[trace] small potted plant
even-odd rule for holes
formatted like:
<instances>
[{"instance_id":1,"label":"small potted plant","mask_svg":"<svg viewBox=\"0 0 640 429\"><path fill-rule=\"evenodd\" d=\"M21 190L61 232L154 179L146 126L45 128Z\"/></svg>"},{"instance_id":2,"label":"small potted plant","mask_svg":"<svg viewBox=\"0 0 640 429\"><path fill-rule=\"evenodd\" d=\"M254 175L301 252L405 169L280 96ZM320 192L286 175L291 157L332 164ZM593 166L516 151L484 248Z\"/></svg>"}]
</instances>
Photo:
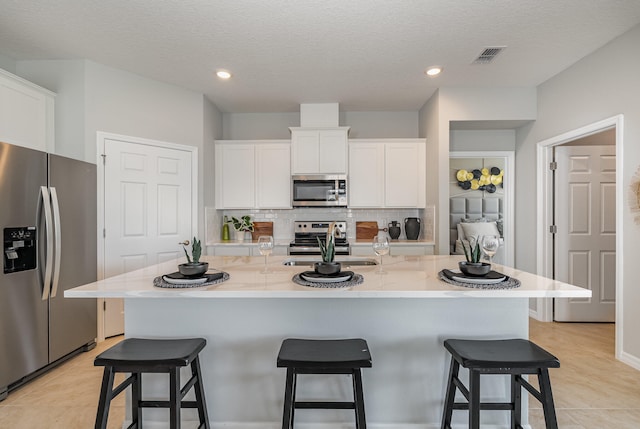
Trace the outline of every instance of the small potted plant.
<instances>
[{"instance_id":1,"label":"small potted plant","mask_svg":"<svg viewBox=\"0 0 640 429\"><path fill-rule=\"evenodd\" d=\"M185 246L183 244L183 249L187 259L187 263L181 264L178 267L180 273L187 277L198 277L203 275L208 269L208 262L200 262L200 259L202 251L201 242L195 237L193 237L191 257L189 254Z\"/></svg>"},{"instance_id":2,"label":"small potted plant","mask_svg":"<svg viewBox=\"0 0 640 429\"><path fill-rule=\"evenodd\" d=\"M238 218L232 216L230 222L233 226L236 232L236 241L240 241L240 242L244 241L246 232L253 232L254 228L254 224L249 215L246 215Z\"/></svg>"},{"instance_id":3,"label":"small potted plant","mask_svg":"<svg viewBox=\"0 0 640 429\"><path fill-rule=\"evenodd\" d=\"M325 275L331 275L339 273L341 269L341 264L334 261L335 253L335 242L336 226L335 222L331 222L327 231L326 238L324 242L318 236L317 239L321 253L322 261L314 264L314 268L317 273Z\"/></svg>"},{"instance_id":4,"label":"small potted plant","mask_svg":"<svg viewBox=\"0 0 640 429\"><path fill-rule=\"evenodd\" d=\"M474 276L479 277L487 275L491 268L491 264L482 262L480 260L482 253L480 246L481 237L479 237L475 240L475 244L473 247L470 241L469 244L468 249L463 239L462 246L467 260L459 262L459 267L462 273L468 276Z\"/></svg>"}]
</instances>

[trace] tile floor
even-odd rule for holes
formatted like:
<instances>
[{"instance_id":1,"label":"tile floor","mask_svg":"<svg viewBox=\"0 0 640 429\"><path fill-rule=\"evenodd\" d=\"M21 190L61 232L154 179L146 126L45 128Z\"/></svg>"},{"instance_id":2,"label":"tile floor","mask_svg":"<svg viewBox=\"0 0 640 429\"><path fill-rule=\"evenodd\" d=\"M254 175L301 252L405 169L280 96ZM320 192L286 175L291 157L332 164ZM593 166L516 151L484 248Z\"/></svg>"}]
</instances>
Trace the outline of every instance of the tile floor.
<instances>
[{"instance_id":1,"label":"tile floor","mask_svg":"<svg viewBox=\"0 0 640 429\"><path fill-rule=\"evenodd\" d=\"M614 359L614 324L542 323L531 320L531 339L556 355L561 360L561 368L551 370L552 385L560 429L640 429L640 372ZM102 368L92 366L94 356L117 342L121 338L114 338L101 343L93 351L82 354L10 394L6 400L0 403L0 429L84 429L93 427L102 373ZM124 396L114 400L109 419L109 429L120 429L124 418ZM533 429L544 429L542 412L537 401L530 399L530 421Z\"/></svg>"}]
</instances>

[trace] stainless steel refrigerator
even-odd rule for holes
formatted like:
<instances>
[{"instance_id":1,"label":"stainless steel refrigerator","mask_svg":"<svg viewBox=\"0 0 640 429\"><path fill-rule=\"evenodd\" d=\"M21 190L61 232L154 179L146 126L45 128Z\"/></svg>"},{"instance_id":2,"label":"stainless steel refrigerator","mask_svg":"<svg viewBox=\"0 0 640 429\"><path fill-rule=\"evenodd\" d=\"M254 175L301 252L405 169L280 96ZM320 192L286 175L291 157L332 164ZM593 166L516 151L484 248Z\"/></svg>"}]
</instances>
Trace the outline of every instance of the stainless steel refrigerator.
<instances>
[{"instance_id":1,"label":"stainless steel refrigerator","mask_svg":"<svg viewBox=\"0 0 640 429\"><path fill-rule=\"evenodd\" d=\"M97 277L97 252L96 165L0 142L0 233L3 237L3 265L0 271L0 401L9 391L77 351L94 348L97 329L96 299L64 299L64 290L95 281Z\"/></svg>"}]
</instances>

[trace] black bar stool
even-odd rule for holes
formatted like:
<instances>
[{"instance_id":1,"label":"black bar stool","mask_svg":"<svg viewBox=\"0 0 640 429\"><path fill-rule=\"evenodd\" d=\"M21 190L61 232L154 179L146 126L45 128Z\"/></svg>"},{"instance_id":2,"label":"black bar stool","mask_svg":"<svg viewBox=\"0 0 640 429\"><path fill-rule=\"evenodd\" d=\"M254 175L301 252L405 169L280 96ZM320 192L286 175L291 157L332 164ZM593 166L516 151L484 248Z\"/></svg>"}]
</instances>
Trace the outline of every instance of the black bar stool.
<instances>
[{"instance_id":1,"label":"black bar stool","mask_svg":"<svg viewBox=\"0 0 640 429\"><path fill-rule=\"evenodd\" d=\"M368 368L372 366L372 361L367 342L361 339L319 340L297 339L285 339L282 344L277 359L277 367L287 367L282 429L294 429L294 409L355 409L356 429L366 429L366 424L361 372L361 368ZM352 374L354 402L322 402L318 401L310 402L296 401L296 383L298 374Z\"/></svg>"},{"instance_id":2,"label":"black bar stool","mask_svg":"<svg viewBox=\"0 0 640 429\"><path fill-rule=\"evenodd\" d=\"M480 410L511 410L511 429L522 428L521 419L521 386L530 392L542 405L547 429L558 429L548 369L561 367L557 358L532 342L524 339L490 340L470 340L448 339L443 343L452 356L441 429L450 429L453 410L469 410L469 429L480 429ZM480 398L480 374L511 374L511 403L481 403ZM458 377L459 366L469 369L469 389L467 389ZM522 378L522 374L533 374L538 375L539 391ZM454 401L457 387L468 402L458 403Z\"/></svg>"},{"instance_id":3,"label":"black bar stool","mask_svg":"<svg viewBox=\"0 0 640 429\"><path fill-rule=\"evenodd\" d=\"M142 427L140 409L144 407L170 408L170 429L180 429L180 408L197 408L200 422L199 429L210 429L198 356L206 344L206 340L202 338L174 339L148 339L130 338L124 340L97 356L94 362L94 366L104 366L103 378L95 425L95 429L106 429L111 400L131 385L132 389L132 423L128 429L136 429ZM169 373L170 384L169 401L142 401L142 373ZM180 381L180 367L191 366L191 377L182 389ZM114 377L119 372L132 374L113 390ZM186 401L182 400L191 388L195 389L196 401Z\"/></svg>"}]
</instances>

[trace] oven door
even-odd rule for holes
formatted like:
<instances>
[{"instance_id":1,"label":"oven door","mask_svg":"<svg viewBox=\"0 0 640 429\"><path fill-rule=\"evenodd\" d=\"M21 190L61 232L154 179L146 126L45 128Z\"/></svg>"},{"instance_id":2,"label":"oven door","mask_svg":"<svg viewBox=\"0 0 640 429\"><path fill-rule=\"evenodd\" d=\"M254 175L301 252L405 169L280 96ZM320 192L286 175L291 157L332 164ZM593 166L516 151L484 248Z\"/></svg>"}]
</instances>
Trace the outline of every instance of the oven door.
<instances>
[{"instance_id":1,"label":"oven door","mask_svg":"<svg viewBox=\"0 0 640 429\"><path fill-rule=\"evenodd\" d=\"M346 188L346 176L324 176L307 175L303 176L292 176L292 207L347 207Z\"/></svg>"}]
</instances>

